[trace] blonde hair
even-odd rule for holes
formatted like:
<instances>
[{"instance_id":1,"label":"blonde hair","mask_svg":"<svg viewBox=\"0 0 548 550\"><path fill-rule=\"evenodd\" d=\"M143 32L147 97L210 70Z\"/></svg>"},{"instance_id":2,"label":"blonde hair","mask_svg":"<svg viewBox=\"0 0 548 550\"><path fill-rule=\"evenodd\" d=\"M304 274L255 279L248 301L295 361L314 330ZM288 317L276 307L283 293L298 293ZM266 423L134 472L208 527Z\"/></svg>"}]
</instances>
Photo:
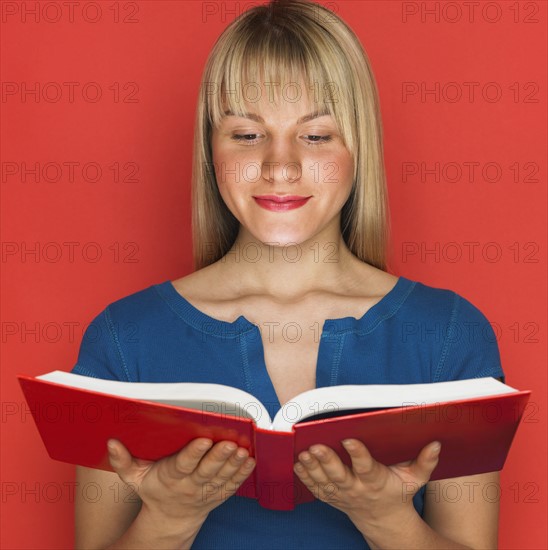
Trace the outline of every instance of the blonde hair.
<instances>
[{"instance_id":1,"label":"blonde hair","mask_svg":"<svg viewBox=\"0 0 548 550\"><path fill-rule=\"evenodd\" d=\"M341 233L350 251L361 260L380 269L386 270L386 250L388 239L388 213L382 139L382 126L377 88L367 55L353 31L333 12L316 3L303 0L274 0L268 4L254 7L243 13L228 26L217 40L208 57L202 78L196 115L192 175L192 230L194 269L198 270L220 259L227 253L237 237L240 224L225 204L218 190L213 165L210 141L212 127L217 126L226 108L238 115L243 113L238 92L244 83L258 82L259 75L267 83L296 82L300 77L312 85L308 91L336 121L346 145L354 160L354 179L351 194L341 210ZM276 101L281 86L271 86Z\"/></svg>"}]
</instances>

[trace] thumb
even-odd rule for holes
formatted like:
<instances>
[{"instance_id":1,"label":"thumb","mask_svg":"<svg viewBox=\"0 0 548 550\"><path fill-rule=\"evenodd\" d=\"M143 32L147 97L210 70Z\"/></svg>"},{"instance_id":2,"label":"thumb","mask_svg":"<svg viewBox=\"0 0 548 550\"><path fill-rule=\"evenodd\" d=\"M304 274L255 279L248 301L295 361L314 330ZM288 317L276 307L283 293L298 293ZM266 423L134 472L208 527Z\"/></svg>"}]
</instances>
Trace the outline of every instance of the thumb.
<instances>
[{"instance_id":1,"label":"thumb","mask_svg":"<svg viewBox=\"0 0 548 550\"><path fill-rule=\"evenodd\" d=\"M109 439L107 442L109 461L114 471L119 475L122 480L127 483L131 481L130 477L131 467L133 462L133 458L129 452L119 440L113 439Z\"/></svg>"},{"instance_id":2,"label":"thumb","mask_svg":"<svg viewBox=\"0 0 548 550\"><path fill-rule=\"evenodd\" d=\"M409 467L410 470L419 483L424 484L428 482L432 473L438 464L441 447L441 442L436 441L429 444L423 448L415 460L413 460Z\"/></svg>"}]
</instances>

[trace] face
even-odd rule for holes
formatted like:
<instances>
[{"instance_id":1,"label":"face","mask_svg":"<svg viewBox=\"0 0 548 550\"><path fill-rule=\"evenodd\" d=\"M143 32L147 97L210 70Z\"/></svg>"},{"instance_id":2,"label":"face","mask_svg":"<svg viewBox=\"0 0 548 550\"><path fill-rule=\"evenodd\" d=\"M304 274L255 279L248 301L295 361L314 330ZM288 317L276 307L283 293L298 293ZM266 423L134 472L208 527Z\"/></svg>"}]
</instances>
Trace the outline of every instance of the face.
<instances>
[{"instance_id":1,"label":"face","mask_svg":"<svg viewBox=\"0 0 548 550\"><path fill-rule=\"evenodd\" d=\"M353 176L353 160L343 141L334 118L322 111L322 105L306 99L304 83L287 90L287 94L281 94L277 104L269 99L269 89L262 85L260 101L245 104L246 118L229 114L224 116L219 127L213 129L211 142L214 167L219 191L226 205L241 224L239 235L280 246L292 243L300 244L308 240L338 242L340 235L340 212L351 192ZM303 92L300 100L294 101L299 89Z\"/></svg>"}]
</instances>

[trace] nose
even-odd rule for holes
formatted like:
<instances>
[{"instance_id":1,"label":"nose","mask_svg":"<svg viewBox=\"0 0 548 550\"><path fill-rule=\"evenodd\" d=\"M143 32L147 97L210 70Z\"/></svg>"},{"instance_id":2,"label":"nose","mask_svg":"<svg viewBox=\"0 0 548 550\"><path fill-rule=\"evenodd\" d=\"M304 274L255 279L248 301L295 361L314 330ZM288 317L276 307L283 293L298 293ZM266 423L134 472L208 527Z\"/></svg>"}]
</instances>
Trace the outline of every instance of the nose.
<instances>
[{"instance_id":1,"label":"nose","mask_svg":"<svg viewBox=\"0 0 548 550\"><path fill-rule=\"evenodd\" d=\"M295 150L295 146L288 142L281 139L276 140L274 137L268 147L264 150L264 154L261 164L261 174L263 179L273 184L284 184L297 182L301 179L302 173L302 166L301 161Z\"/></svg>"}]
</instances>

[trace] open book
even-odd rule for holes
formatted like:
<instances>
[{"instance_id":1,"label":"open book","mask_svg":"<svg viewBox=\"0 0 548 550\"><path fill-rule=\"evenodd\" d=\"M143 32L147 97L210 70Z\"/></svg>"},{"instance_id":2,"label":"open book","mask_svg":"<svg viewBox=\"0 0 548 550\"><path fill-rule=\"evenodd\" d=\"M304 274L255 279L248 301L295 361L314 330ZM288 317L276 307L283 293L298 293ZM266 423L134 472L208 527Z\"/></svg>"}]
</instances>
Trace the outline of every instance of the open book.
<instances>
[{"instance_id":1,"label":"open book","mask_svg":"<svg viewBox=\"0 0 548 550\"><path fill-rule=\"evenodd\" d=\"M413 459L426 444L437 439L443 444L439 462L432 475L431 480L498 470L502 467L531 392L512 388L491 377L436 383L397 385L346 385L318 388L301 393L285 404L271 420L265 405L249 393L226 385L202 383L133 383L92 378L62 371L55 371L36 377L18 375L19 381L48 452L52 458L75 464L112 471L106 449L108 438L118 438L135 457L156 460L174 453L195 437L209 437L214 441L231 440L248 449L257 462L253 473L238 490L237 495L257 498L260 504L271 509L292 510L295 504L311 501L315 498L292 472L299 453L315 443L323 443L333 448L348 466L351 462L340 441L346 438L359 438L368 448L375 459L387 465ZM56 404L54 422L51 417L52 404Z\"/></svg>"}]
</instances>

